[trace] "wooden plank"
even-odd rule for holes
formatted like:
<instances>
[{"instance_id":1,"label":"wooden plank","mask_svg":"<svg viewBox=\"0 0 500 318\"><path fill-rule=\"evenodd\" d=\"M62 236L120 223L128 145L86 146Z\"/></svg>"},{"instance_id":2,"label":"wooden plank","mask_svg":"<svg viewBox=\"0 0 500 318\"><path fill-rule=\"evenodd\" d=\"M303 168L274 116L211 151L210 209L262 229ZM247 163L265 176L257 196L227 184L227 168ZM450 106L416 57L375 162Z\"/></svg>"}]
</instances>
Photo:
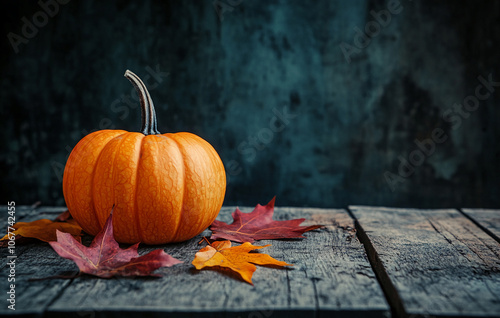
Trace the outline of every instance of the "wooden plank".
<instances>
[{"instance_id":1,"label":"wooden plank","mask_svg":"<svg viewBox=\"0 0 500 318\"><path fill-rule=\"evenodd\" d=\"M29 280L38 277L47 277L55 275L76 273L68 269L72 269L73 263L70 261L59 257L46 242L38 242L21 245L16 245L15 250L13 272L8 264L10 260L7 248L0 248L0 257L2 260L0 270L1 292L5 295L6 292L10 291L10 284L15 284L15 311L8 308L9 303L4 301L5 306L0 306L0 315L10 315L14 314L26 317L39 317L44 314L49 304L56 299L63 289L70 284L70 280L66 279L54 279L35 281ZM16 208L16 220L21 221L28 222L43 218L53 219L64 209L60 208L44 208L34 209L30 207L21 206ZM15 281L7 281L14 277ZM7 211L7 206L1 207Z\"/></svg>"},{"instance_id":2,"label":"wooden plank","mask_svg":"<svg viewBox=\"0 0 500 318\"><path fill-rule=\"evenodd\" d=\"M365 317L386 317L390 311L365 254L363 247L353 234L354 223L345 210L331 210L288 208L276 208L277 219L285 219L303 217L309 218L308 224L321 223L326 225L326 229L306 233L307 239L300 240L258 241L257 245L273 244L260 251L279 259L295 265L292 269L279 269L259 267L253 277L254 287L217 271L209 270L196 271L191 264L194 254L204 245L198 245L201 235L186 242L155 247L140 247L142 253L160 247L173 256L186 262L171 268L159 269L165 276L157 279L126 279L122 278L100 279L85 276L75 279L49 307L48 316L64 317L69 313L124 317L141 315L160 316L170 312L182 316L202 316L251 317L296 317L306 315L326 316L333 313L338 317L352 317L357 315ZM218 220L228 221L234 208L225 206L219 215ZM209 230L202 234L209 236ZM241 208L248 211L252 208Z\"/></svg>"},{"instance_id":3,"label":"wooden plank","mask_svg":"<svg viewBox=\"0 0 500 318\"><path fill-rule=\"evenodd\" d=\"M45 218L53 220L61 213L67 209L64 207L38 207L36 208L28 206L17 206L15 210L15 222L28 222L37 220ZM4 212L0 218L0 224L4 224L4 229L0 232L3 237L7 232L7 218L9 215L7 212L9 207L1 205L0 210ZM35 245L32 244L22 245L17 244L15 251L18 258L21 255L28 249ZM0 249L0 257L5 258L3 253L7 253L7 249ZM0 262L0 272L6 267L6 262Z\"/></svg>"},{"instance_id":4,"label":"wooden plank","mask_svg":"<svg viewBox=\"0 0 500 318\"><path fill-rule=\"evenodd\" d=\"M29 221L36 220L36 218L30 218L30 215L34 213L35 209L28 206L15 206L9 210L7 205L2 205L0 208L1 213L0 216L0 233L1 237L5 236L8 232L8 228L9 226L8 221L8 217L13 216L15 222L24 221ZM26 248L25 246L16 246L15 252L17 256L23 253ZM0 253L1 259L6 259L8 253L8 249L0 248ZM7 265L7 261L3 262L0 262L0 273L3 273L4 269ZM9 211L14 211L13 215L8 213Z\"/></svg>"},{"instance_id":5,"label":"wooden plank","mask_svg":"<svg viewBox=\"0 0 500 318\"><path fill-rule=\"evenodd\" d=\"M486 209L461 209L462 212L486 232L491 235L494 239L500 242L500 210Z\"/></svg>"},{"instance_id":6,"label":"wooden plank","mask_svg":"<svg viewBox=\"0 0 500 318\"><path fill-rule=\"evenodd\" d=\"M356 218L360 239L365 245L372 263L396 316L403 317L408 315L412 317L425 316L496 317L500 316L500 244L456 210L429 210L352 206L348 207Z\"/></svg>"},{"instance_id":7,"label":"wooden plank","mask_svg":"<svg viewBox=\"0 0 500 318\"><path fill-rule=\"evenodd\" d=\"M35 209L28 206L14 206L14 209L8 210L9 206L5 205L1 205L0 208L1 213L0 214L0 220L1 232L3 233L6 231L7 227L7 220L9 216L8 211L13 211L15 212L14 216L16 217L16 221L20 221L23 218L30 215L30 214L35 212Z\"/></svg>"}]
</instances>

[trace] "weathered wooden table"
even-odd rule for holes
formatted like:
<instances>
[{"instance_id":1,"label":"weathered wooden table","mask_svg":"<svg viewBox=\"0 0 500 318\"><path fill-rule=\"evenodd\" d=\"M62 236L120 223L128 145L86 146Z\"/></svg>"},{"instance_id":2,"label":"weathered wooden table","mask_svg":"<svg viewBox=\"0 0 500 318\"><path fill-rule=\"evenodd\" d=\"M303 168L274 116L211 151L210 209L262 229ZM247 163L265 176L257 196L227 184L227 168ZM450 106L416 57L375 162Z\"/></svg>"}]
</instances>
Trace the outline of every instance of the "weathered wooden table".
<instances>
[{"instance_id":1,"label":"weathered wooden table","mask_svg":"<svg viewBox=\"0 0 500 318\"><path fill-rule=\"evenodd\" d=\"M306 233L303 240L257 241L256 245L273 244L261 251L293 265L292 269L258 268L253 277L254 287L215 270L196 271L190 263L201 246L197 244L203 235L209 235L209 231L187 242L160 246L168 253L186 263L157 270L165 276L159 278L120 278L102 279L84 275L70 279L29 280L56 275L67 275L77 272L77 267L70 261L59 257L46 242L16 246L15 286L16 311L9 310L7 300L9 267L7 263L7 249L2 247L1 282L3 299L0 314L36 317L120 317L157 316L222 317L427 317L500 317L500 210L428 210L354 206L348 209L276 208L275 219L286 219L304 217L308 219L307 224L324 224L326 228ZM16 221L30 221L41 218L53 218L66 208L44 207L40 208L16 207ZM224 207L219 215L220 220L229 221L233 207ZM7 209L4 205L0 220L7 228ZM158 247L140 247L140 253L145 253Z\"/></svg>"}]
</instances>

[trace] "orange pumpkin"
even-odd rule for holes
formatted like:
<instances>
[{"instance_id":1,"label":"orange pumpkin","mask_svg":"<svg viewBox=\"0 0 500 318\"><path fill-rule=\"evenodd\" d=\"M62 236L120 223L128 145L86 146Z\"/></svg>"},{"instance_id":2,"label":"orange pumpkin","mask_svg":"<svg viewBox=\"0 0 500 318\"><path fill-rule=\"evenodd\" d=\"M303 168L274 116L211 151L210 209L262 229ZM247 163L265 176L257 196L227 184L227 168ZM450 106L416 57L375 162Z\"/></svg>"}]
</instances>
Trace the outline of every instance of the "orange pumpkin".
<instances>
[{"instance_id":1,"label":"orange pumpkin","mask_svg":"<svg viewBox=\"0 0 500 318\"><path fill-rule=\"evenodd\" d=\"M141 99L142 125L141 133L118 130L100 130L87 135L75 146L66 163L63 180L63 189L65 201L71 214L85 232L95 236L103 226L113 207L113 222L115 239L122 243L133 243L160 244L187 240L199 234L214 221L223 203L226 186L226 178L223 163L214 148L202 138L187 132L161 134L157 131L156 116L152 100L144 84L137 75L127 70L125 75L136 88Z\"/></svg>"}]
</instances>

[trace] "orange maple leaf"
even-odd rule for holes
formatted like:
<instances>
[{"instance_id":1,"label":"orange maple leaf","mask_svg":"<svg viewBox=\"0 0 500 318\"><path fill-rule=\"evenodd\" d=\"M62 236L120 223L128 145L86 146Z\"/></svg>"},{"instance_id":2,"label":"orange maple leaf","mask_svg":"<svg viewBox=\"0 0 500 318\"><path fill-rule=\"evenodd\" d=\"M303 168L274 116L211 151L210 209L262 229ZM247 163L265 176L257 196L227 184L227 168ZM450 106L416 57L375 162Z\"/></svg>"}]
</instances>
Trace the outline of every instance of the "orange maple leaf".
<instances>
[{"instance_id":1,"label":"orange maple leaf","mask_svg":"<svg viewBox=\"0 0 500 318\"><path fill-rule=\"evenodd\" d=\"M34 238L43 241L48 242L57 240L56 229L62 232L71 234L74 238L80 239L82 228L78 225L74 223L62 222L55 222L48 219L41 219L36 221L28 222L17 222L13 225L14 231L7 234L2 238L0 240L1 241L9 240L12 235L21 236L27 238Z\"/></svg>"},{"instance_id":2,"label":"orange maple leaf","mask_svg":"<svg viewBox=\"0 0 500 318\"><path fill-rule=\"evenodd\" d=\"M221 267L228 268L238 273L243 280L253 285L251 278L256 269L254 264L261 265L273 265L282 267L287 266L294 266L283 261L279 261L266 254L254 253L249 253L250 251L267 247L272 245L255 246L248 242L243 243L242 245L231 247L231 243L228 239L224 241L216 241L198 251L192 263L198 271L199 270L206 267Z\"/></svg>"}]
</instances>

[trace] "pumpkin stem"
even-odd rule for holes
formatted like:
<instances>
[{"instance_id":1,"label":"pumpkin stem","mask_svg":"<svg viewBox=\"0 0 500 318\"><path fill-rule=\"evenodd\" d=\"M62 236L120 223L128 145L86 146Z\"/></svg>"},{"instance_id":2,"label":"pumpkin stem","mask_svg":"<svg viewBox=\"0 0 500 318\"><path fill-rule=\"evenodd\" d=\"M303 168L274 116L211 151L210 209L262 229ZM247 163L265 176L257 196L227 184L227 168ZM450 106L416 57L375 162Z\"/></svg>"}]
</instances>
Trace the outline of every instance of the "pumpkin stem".
<instances>
[{"instance_id":1,"label":"pumpkin stem","mask_svg":"<svg viewBox=\"0 0 500 318\"><path fill-rule=\"evenodd\" d=\"M153 102L147 89L145 85L139 77L134 73L127 69L124 76L134 85L140 98L141 108L141 131L144 135L148 135L161 134L157 129L157 124L156 115Z\"/></svg>"}]
</instances>

